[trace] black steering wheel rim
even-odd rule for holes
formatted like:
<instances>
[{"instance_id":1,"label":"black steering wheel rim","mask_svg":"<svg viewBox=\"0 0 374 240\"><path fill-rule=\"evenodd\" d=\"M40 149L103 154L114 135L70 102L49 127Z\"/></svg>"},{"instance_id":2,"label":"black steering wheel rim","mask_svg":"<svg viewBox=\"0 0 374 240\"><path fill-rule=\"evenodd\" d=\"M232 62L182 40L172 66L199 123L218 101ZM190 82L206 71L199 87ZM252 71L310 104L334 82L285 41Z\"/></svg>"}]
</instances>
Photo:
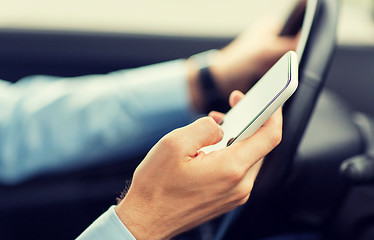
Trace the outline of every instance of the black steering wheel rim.
<instances>
[{"instance_id":1,"label":"black steering wheel rim","mask_svg":"<svg viewBox=\"0 0 374 240\"><path fill-rule=\"evenodd\" d=\"M246 235L250 230L250 226L255 226L266 230L266 224L271 224L271 219L263 218L269 213L273 214L281 204L275 203L276 207L268 208L268 204L283 198L280 197L287 187L287 182L288 178L291 174L294 161L298 148L319 96L324 84L326 77L336 45L336 32L339 7L339 0L308 0L306 8L302 31L308 31L305 40L299 61L299 88L283 107L283 137L282 141L266 158L260 171L248 202L244 205L231 212L224 217L218 232L216 239L234 239L231 237ZM314 13L307 30L304 29L308 10L314 4Z\"/></svg>"}]
</instances>

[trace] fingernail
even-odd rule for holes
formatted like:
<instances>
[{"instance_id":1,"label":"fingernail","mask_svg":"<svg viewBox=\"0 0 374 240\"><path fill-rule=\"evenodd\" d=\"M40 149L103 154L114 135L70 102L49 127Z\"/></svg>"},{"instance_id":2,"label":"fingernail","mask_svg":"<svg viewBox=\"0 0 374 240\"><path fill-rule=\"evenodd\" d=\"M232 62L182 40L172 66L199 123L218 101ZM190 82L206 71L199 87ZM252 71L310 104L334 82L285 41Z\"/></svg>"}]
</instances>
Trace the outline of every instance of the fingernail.
<instances>
[{"instance_id":1,"label":"fingernail","mask_svg":"<svg viewBox=\"0 0 374 240\"><path fill-rule=\"evenodd\" d=\"M216 123L219 125L222 125L223 123L223 119L222 119Z\"/></svg>"}]
</instances>

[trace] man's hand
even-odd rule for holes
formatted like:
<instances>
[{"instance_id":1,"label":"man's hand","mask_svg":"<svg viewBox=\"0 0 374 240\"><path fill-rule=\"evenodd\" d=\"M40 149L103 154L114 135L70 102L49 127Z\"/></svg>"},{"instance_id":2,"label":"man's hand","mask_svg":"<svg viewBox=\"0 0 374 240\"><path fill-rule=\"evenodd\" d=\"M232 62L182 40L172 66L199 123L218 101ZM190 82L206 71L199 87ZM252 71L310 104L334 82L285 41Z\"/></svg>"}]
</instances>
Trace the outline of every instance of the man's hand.
<instances>
[{"instance_id":1,"label":"man's hand","mask_svg":"<svg viewBox=\"0 0 374 240\"><path fill-rule=\"evenodd\" d=\"M161 139L151 150L135 171L132 184L127 195L116 208L117 214L136 239L168 239L182 232L192 228L206 221L231 210L247 201L249 197L260 166L259 161L281 141L282 121L281 111L278 110L254 135L243 141L232 145L224 149L207 154L198 151L203 147L217 143L222 139L222 132L218 124L210 117L202 118L187 126L173 131ZM232 104L240 99L241 95L237 93L233 97Z\"/></svg>"},{"instance_id":2,"label":"man's hand","mask_svg":"<svg viewBox=\"0 0 374 240\"><path fill-rule=\"evenodd\" d=\"M298 42L298 36L294 37L279 36L280 28L275 22L269 21L261 21L245 31L240 35L231 43L220 51L212 65L211 70L217 84L220 88L224 95L228 97L230 93L236 89L245 92L285 53L291 50L295 50Z\"/></svg>"},{"instance_id":3,"label":"man's hand","mask_svg":"<svg viewBox=\"0 0 374 240\"><path fill-rule=\"evenodd\" d=\"M269 21L261 21L245 31L226 47L221 50L212 61L211 72L217 86L223 96L228 97L232 91L237 90L245 92L285 53L291 50L295 50L298 42L299 36L291 37L279 37L280 28L276 23ZM204 97L199 84L198 68L195 63L191 60L187 61L189 85L192 102L197 111L201 111Z\"/></svg>"}]
</instances>

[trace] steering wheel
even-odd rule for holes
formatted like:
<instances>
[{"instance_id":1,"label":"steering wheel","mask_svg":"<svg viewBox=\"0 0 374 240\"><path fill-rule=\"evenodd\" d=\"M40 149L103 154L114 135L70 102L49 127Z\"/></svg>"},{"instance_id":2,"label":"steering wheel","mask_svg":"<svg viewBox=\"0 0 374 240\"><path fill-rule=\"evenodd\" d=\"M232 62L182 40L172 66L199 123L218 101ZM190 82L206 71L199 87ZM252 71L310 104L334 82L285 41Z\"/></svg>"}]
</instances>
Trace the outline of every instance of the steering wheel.
<instances>
[{"instance_id":1,"label":"steering wheel","mask_svg":"<svg viewBox=\"0 0 374 240\"><path fill-rule=\"evenodd\" d=\"M299 86L296 92L286 103L283 108L283 137L282 141L266 158L257 178L249 200L246 204L238 208L224 217L218 232L216 239L236 239L241 236L250 236L251 226L262 227L266 231L267 224L271 224L271 220L263 218L269 213L274 215L274 211L277 211L283 205L278 203L272 204L277 200L282 199L282 194L285 190L288 178L291 174L294 161L300 142L313 111L317 100L325 81L327 73L335 47L336 32L338 12L338 0L300 0L290 15L279 35L294 35L301 31L298 46L296 51L299 57Z\"/></svg>"}]
</instances>

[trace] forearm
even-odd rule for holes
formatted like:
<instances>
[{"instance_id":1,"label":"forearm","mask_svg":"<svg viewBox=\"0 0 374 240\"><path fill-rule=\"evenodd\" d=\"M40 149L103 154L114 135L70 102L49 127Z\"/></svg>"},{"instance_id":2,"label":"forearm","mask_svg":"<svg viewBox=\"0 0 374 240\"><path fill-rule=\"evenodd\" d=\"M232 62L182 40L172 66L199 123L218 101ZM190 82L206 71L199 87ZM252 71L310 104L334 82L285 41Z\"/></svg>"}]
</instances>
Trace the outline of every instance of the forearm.
<instances>
[{"instance_id":1,"label":"forearm","mask_svg":"<svg viewBox=\"0 0 374 240\"><path fill-rule=\"evenodd\" d=\"M51 81L45 78L31 79L7 87L3 92L13 91L12 96L19 96L11 101L2 101L8 111L3 117L1 127L1 138L2 142L0 160L5 167L0 170L0 179L5 182L15 182L37 173L68 168L90 164L107 156L125 154L130 156L149 149L161 136L172 129L188 123L194 117L191 108L186 78L186 70L184 61L177 61L126 71L120 71L105 75L88 76L69 79L60 79Z\"/></svg>"}]
</instances>

